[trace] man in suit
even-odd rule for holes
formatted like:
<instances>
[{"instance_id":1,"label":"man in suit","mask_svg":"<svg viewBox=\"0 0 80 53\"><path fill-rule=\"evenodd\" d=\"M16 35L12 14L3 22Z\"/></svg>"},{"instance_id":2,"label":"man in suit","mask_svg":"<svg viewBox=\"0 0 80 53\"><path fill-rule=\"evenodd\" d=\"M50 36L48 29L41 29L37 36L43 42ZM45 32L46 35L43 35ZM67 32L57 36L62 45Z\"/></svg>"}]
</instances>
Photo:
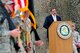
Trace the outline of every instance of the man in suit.
<instances>
[{"instance_id":1,"label":"man in suit","mask_svg":"<svg viewBox=\"0 0 80 53\"><path fill-rule=\"evenodd\" d=\"M47 37L49 40L48 33L48 29L52 23L57 21L61 21L61 18L58 16L55 8L52 8L51 10L51 14L50 15L46 17L43 27L47 29Z\"/></svg>"}]
</instances>

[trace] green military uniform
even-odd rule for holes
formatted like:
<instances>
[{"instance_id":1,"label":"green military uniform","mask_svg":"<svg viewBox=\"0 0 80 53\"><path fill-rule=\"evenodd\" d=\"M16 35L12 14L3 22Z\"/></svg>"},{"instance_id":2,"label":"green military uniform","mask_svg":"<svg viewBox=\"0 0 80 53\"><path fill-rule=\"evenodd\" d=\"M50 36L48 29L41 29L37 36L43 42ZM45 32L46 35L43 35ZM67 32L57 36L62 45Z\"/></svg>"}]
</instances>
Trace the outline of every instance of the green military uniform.
<instances>
[{"instance_id":1,"label":"green military uniform","mask_svg":"<svg viewBox=\"0 0 80 53\"><path fill-rule=\"evenodd\" d=\"M10 39L9 30L8 21L5 19L3 23L0 24L0 53L11 53L10 46ZM3 12L1 12L1 7L0 9L0 21L2 19L4 15L3 16Z\"/></svg>"},{"instance_id":2,"label":"green military uniform","mask_svg":"<svg viewBox=\"0 0 80 53\"><path fill-rule=\"evenodd\" d=\"M15 25L20 27L22 32L21 34L21 38L23 46L23 47L27 46L26 43L26 38L25 34L31 31L31 22L29 18L27 18L24 22L19 18L21 17L17 16L13 19L13 21ZM31 38L30 39L31 42L34 42L35 40L34 35L30 35ZM33 53L33 50L35 50L35 46L33 44L33 46L30 53Z\"/></svg>"},{"instance_id":3,"label":"green military uniform","mask_svg":"<svg viewBox=\"0 0 80 53\"><path fill-rule=\"evenodd\" d=\"M0 25L0 53L11 53L11 50L10 50L10 35L9 36L8 23L7 23L7 20L5 18L4 23L2 25ZM0 15L1 16L1 15ZM1 18L1 17L0 18Z\"/></svg>"},{"instance_id":4,"label":"green military uniform","mask_svg":"<svg viewBox=\"0 0 80 53\"><path fill-rule=\"evenodd\" d=\"M11 51L14 51L12 50L13 46L10 45L10 36L9 25L8 20L4 17L6 17L5 13L1 10L3 9L0 5L0 53L16 53Z\"/></svg>"}]
</instances>

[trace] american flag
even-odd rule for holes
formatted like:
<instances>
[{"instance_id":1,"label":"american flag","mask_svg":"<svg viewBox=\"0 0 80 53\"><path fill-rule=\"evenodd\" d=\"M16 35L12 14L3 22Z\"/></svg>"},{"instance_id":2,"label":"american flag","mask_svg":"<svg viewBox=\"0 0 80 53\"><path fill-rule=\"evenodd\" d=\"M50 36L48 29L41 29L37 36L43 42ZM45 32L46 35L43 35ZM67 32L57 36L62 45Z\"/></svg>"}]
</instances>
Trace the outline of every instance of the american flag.
<instances>
[{"instance_id":1,"label":"american flag","mask_svg":"<svg viewBox=\"0 0 80 53\"><path fill-rule=\"evenodd\" d=\"M27 10L28 8L28 0L11 0L20 6L20 10L23 11ZM14 9L14 6L13 7Z\"/></svg>"},{"instance_id":2,"label":"american flag","mask_svg":"<svg viewBox=\"0 0 80 53\"><path fill-rule=\"evenodd\" d=\"M28 1L30 0L11 0L16 3L20 6L20 11L23 12L27 10L29 10L29 12L32 20L34 21L32 22L33 24L32 23L33 28L37 29L36 28L36 21L34 16L32 12L28 9L28 4L29 6ZM14 15L13 17L14 13L12 13L12 17L14 18ZM14 8L16 4L13 6L14 11L15 9ZM18 8L18 7L17 6L17 8Z\"/></svg>"}]
</instances>

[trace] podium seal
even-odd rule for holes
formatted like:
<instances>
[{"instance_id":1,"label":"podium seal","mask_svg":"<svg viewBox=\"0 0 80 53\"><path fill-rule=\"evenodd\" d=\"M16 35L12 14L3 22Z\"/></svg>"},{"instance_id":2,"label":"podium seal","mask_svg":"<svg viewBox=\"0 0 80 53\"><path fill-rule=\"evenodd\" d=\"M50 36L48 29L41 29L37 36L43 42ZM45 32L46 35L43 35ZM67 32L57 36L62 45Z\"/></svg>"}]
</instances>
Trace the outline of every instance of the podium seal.
<instances>
[{"instance_id":1,"label":"podium seal","mask_svg":"<svg viewBox=\"0 0 80 53\"><path fill-rule=\"evenodd\" d=\"M57 32L60 38L64 39L68 39L71 35L72 30L70 26L67 22L62 22L58 25L57 30Z\"/></svg>"}]
</instances>

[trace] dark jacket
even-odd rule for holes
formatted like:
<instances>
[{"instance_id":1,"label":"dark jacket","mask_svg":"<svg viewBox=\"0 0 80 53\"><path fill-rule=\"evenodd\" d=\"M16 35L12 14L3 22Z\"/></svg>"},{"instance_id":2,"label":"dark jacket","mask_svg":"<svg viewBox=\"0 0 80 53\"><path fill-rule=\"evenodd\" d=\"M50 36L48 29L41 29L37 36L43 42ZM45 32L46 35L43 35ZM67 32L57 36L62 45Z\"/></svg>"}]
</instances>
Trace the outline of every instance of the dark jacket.
<instances>
[{"instance_id":1,"label":"dark jacket","mask_svg":"<svg viewBox=\"0 0 80 53\"><path fill-rule=\"evenodd\" d=\"M48 37L48 29L50 26L54 21L52 15L50 15L46 17L43 27L47 29L47 39ZM61 19L57 14L56 19L57 17L57 21L61 21Z\"/></svg>"}]
</instances>

